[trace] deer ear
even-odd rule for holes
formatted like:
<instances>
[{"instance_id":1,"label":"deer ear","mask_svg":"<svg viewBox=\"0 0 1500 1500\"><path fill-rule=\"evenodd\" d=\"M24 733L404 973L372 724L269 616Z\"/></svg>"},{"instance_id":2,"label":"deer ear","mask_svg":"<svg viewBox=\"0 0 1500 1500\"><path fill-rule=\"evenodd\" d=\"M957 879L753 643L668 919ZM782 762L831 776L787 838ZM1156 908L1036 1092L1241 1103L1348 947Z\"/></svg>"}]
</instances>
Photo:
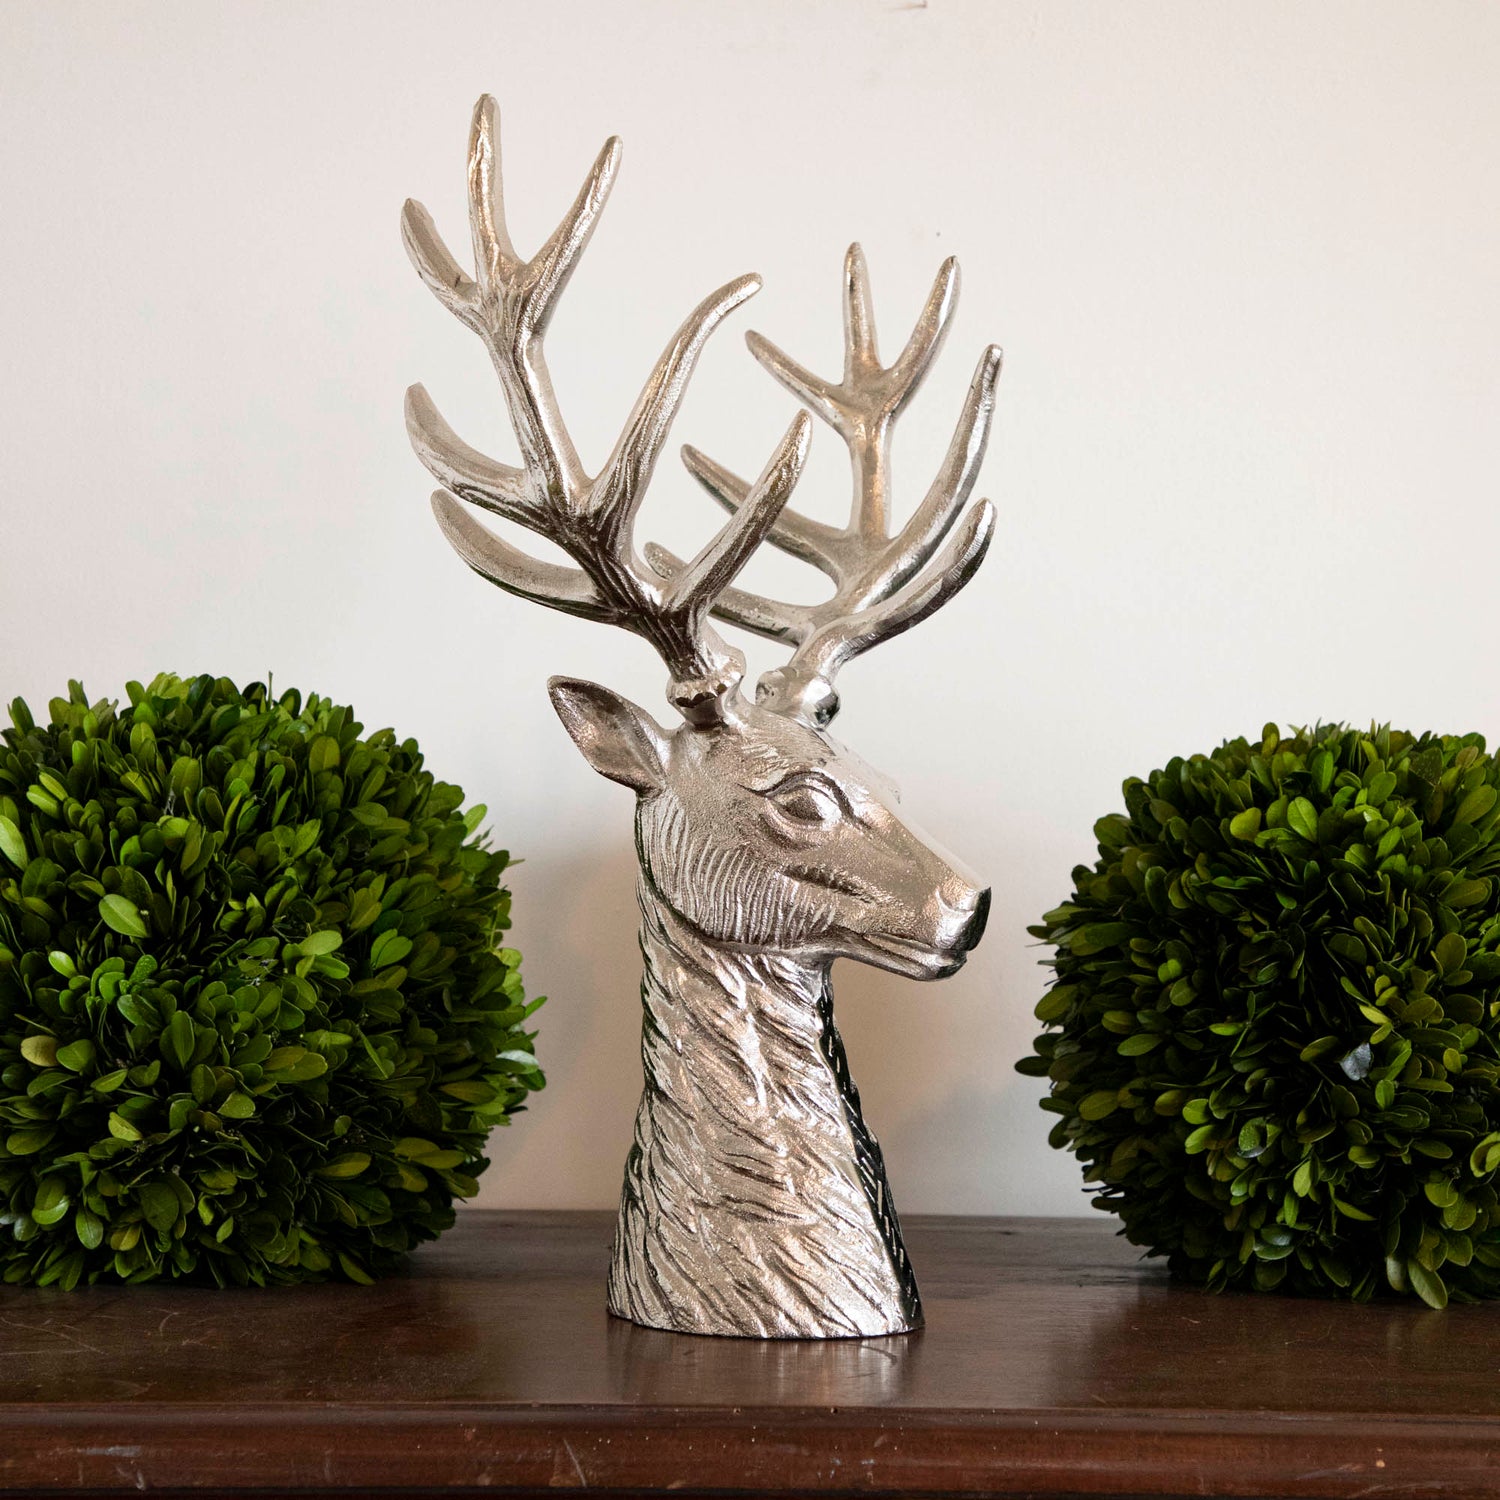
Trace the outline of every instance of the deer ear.
<instances>
[{"instance_id":1,"label":"deer ear","mask_svg":"<svg viewBox=\"0 0 1500 1500\"><path fill-rule=\"evenodd\" d=\"M665 785L668 738L648 713L627 699L596 683L554 676L548 684L552 704L576 745L596 772L643 794L659 790Z\"/></svg>"}]
</instances>

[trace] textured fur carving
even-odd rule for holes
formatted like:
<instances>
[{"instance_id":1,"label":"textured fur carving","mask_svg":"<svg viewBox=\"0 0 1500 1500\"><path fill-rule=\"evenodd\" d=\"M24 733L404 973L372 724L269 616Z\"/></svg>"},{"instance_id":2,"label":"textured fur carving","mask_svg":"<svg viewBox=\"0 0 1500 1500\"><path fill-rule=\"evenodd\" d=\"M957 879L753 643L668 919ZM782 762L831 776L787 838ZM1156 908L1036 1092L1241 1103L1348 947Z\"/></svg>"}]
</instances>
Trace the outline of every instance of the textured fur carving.
<instances>
[{"instance_id":1,"label":"textured fur carving","mask_svg":"<svg viewBox=\"0 0 1500 1500\"><path fill-rule=\"evenodd\" d=\"M609 1309L647 1326L706 1333L791 1337L886 1334L920 1325L920 1301L901 1240L878 1146L864 1125L833 1018L827 966L809 967L773 954L741 953L707 941L667 908L645 878L639 888L641 911L644 1088L627 1165L609 1284Z\"/></svg>"}]
</instances>

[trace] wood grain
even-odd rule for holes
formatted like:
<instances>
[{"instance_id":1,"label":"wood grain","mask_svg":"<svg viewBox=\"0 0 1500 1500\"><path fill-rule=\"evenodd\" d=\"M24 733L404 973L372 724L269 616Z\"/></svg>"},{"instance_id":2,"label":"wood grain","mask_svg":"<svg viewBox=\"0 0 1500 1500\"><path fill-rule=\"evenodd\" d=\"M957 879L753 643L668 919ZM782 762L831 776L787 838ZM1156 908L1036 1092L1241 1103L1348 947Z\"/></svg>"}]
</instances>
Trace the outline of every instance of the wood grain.
<instances>
[{"instance_id":1,"label":"wood grain","mask_svg":"<svg viewBox=\"0 0 1500 1500\"><path fill-rule=\"evenodd\" d=\"M234 1292L147 1286L73 1292L0 1289L0 1491L256 1490L260 1492L607 1489L680 1493L1331 1496L1500 1496L1500 1307L1352 1306L1246 1294L1218 1297L1171 1285L1099 1220L912 1219L906 1233L926 1298L927 1329L907 1337L815 1343L697 1338L642 1329L607 1317L603 1304L612 1215L468 1212L449 1237L415 1256L410 1274L373 1286Z\"/></svg>"}]
</instances>

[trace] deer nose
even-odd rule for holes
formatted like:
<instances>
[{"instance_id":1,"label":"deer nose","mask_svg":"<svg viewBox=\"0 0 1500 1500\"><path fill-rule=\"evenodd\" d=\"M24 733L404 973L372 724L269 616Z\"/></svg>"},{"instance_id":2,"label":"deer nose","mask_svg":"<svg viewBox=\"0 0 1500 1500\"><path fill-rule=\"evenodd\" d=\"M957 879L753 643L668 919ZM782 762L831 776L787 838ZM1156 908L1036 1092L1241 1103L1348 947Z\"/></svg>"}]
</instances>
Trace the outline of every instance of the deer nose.
<instances>
[{"instance_id":1,"label":"deer nose","mask_svg":"<svg viewBox=\"0 0 1500 1500\"><path fill-rule=\"evenodd\" d=\"M963 930L960 935L958 946L961 953L968 953L978 944L986 927L991 901L991 892L989 887L974 893L973 909Z\"/></svg>"}]
</instances>

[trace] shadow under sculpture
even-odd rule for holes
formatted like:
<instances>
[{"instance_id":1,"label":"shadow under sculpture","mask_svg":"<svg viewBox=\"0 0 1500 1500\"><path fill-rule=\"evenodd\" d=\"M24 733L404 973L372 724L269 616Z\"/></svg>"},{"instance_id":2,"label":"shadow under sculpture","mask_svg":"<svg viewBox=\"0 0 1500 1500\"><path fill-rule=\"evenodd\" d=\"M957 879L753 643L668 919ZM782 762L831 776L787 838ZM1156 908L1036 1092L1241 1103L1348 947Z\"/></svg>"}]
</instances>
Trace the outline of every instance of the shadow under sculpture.
<instances>
[{"instance_id":1,"label":"shadow under sculpture","mask_svg":"<svg viewBox=\"0 0 1500 1500\"><path fill-rule=\"evenodd\" d=\"M829 526L785 508L809 449L811 421L800 411L754 484L688 447L684 462L730 518L690 563L650 544L638 555L632 523L701 349L714 328L761 284L747 275L714 292L691 313L657 362L604 468L586 474L559 410L542 351L549 319L599 215L621 159L618 139L608 141L564 220L529 261L512 246L503 214L494 102L486 96L475 109L467 167L475 274L462 270L419 203L405 204L402 233L411 259L438 300L486 343L523 458L515 468L476 452L453 433L419 384L407 393L407 427L417 455L442 486L431 502L444 534L469 567L512 594L644 635L668 664L675 728L597 683L553 677L550 698L572 738L597 772L635 791L641 920L644 1090L627 1165L608 1288L609 1310L644 1326L704 1334L809 1338L892 1334L920 1326L921 1306L875 1139L865 1126L833 1017L829 966L840 955L920 979L952 974L982 934L990 892L897 814L897 791L824 732L839 705L833 679L844 662L931 614L972 576L991 539L995 512L986 500L966 509L988 433L1001 352L983 353L939 474L909 521L892 536L887 518L890 426L943 342L957 296L957 264L944 263L909 342L891 367L879 364L864 256L851 246L845 265L845 371L837 384L812 375L754 333L748 343L759 361L849 444L855 496L848 526ZM835 584L831 599L808 608L736 589L731 582L763 540L821 569ZM794 647L789 663L760 677L752 702L739 692L746 660L714 631L710 615ZM577 568L532 558L475 520L468 505L518 523L563 548Z\"/></svg>"}]
</instances>

